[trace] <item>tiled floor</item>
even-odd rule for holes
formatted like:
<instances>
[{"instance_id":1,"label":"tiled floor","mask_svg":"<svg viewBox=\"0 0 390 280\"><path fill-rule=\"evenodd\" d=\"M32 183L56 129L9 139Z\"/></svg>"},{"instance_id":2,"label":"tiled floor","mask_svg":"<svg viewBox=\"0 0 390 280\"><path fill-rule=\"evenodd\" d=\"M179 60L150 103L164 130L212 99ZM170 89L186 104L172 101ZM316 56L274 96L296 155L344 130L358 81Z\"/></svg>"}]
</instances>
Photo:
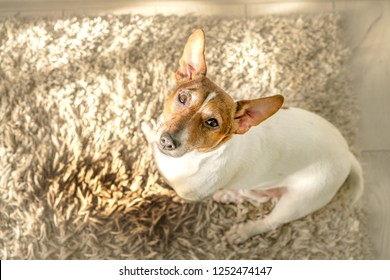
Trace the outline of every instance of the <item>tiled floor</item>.
<instances>
[{"instance_id":1,"label":"tiled floor","mask_svg":"<svg viewBox=\"0 0 390 280\"><path fill-rule=\"evenodd\" d=\"M350 68L355 79L354 88L361 107L361 119L359 125L359 142L365 163L366 193L368 200L367 208L370 228L370 236L376 251L376 258L383 259L390 259L390 113L388 109L390 103L390 1L337 1L305 1L301 0L272 3L272 0L266 1L244 1L222 6L214 2L196 1L138 1L116 0L109 1L99 0L76 0L70 1L48 0L0 0L0 16L8 16L16 14L35 16L44 15L54 16L75 14L90 15L112 13L116 14L131 13L139 13L150 15L159 13L168 14L181 14L192 13L204 15L217 14L251 17L255 15L275 13L308 13L334 10L343 12L346 19L347 39L353 49L353 56Z\"/></svg>"},{"instance_id":2,"label":"tiled floor","mask_svg":"<svg viewBox=\"0 0 390 280\"><path fill-rule=\"evenodd\" d=\"M370 235L377 254L377 258L390 259L390 125L390 111L388 107L390 103L390 1L355 1L336 3L335 8L346 13L347 23L347 37L353 49L353 58L351 62L351 69L354 75L354 89L359 99L361 110L359 141L365 163L366 194L368 198L368 212Z\"/></svg>"}]
</instances>

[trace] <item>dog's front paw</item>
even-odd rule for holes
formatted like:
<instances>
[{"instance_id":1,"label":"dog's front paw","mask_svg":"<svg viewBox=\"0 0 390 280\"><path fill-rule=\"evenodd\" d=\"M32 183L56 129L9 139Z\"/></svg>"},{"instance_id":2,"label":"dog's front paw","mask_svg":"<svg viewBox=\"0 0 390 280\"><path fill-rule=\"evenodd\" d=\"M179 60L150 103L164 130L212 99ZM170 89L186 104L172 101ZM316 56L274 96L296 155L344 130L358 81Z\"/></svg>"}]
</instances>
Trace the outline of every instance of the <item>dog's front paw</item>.
<instances>
[{"instance_id":1,"label":"dog's front paw","mask_svg":"<svg viewBox=\"0 0 390 280\"><path fill-rule=\"evenodd\" d=\"M148 123L144 122L142 122L141 125L141 129L144 134L146 138L149 143L153 142L153 140L155 133L153 129L152 129Z\"/></svg>"},{"instance_id":2,"label":"dog's front paw","mask_svg":"<svg viewBox=\"0 0 390 280\"><path fill-rule=\"evenodd\" d=\"M254 226L249 223L243 223L232 226L225 234L225 239L231 244L239 244L244 242L252 236L252 227Z\"/></svg>"},{"instance_id":3,"label":"dog's front paw","mask_svg":"<svg viewBox=\"0 0 390 280\"><path fill-rule=\"evenodd\" d=\"M213 200L219 203L230 203L241 204L244 202L244 198L236 191L232 190L220 190L213 194Z\"/></svg>"}]
</instances>

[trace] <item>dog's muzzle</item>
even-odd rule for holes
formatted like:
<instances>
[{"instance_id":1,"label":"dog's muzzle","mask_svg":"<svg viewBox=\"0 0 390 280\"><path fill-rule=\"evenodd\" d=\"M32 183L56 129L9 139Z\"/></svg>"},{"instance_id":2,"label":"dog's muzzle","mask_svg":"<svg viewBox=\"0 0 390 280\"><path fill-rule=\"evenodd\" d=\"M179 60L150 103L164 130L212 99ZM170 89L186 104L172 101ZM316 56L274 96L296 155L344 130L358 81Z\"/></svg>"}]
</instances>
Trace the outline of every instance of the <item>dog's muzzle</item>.
<instances>
[{"instance_id":1,"label":"dog's muzzle","mask_svg":"<svg viewBox=\"0 0 390 280\"><path fill-rule=\"evenodd\" d=\"M174 137L167 132L164 132L161 136L159 142L160 149L164 151L172 151L177 149L180 145L180 144L176 139L175 141Z\"/></svg>"}]
</instances>

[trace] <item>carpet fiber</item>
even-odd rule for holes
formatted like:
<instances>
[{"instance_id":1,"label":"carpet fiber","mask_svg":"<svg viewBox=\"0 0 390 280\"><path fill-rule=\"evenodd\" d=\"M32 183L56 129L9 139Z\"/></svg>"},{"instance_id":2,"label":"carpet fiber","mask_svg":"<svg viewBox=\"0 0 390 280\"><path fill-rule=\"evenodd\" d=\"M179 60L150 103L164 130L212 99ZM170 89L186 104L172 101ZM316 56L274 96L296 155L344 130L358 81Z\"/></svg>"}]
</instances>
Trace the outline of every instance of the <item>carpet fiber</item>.
<instances>
[{"instance_id":1,"label":"carpet fiber","mask_svg":"<svg viewBox=\"0 0 390 280\"><path fill-rule=\"evenodd\" d=\"M348 188L346 184L329 205L314 214L262 235L257 236L240 245L230 245L221 240L224 233L234 223L266 215L272 207L272 202L256 208L247 203L243 205L222 205L209 201L188 204L179 202L175 194L159 176L140 128L140 123L158 117L165 99L174 88L174 75L187 37L198 27L206 31L206 59L209 77L236 98L251 98L275 94L285 95L287 106L298 106L318 113L339 127L351 145L355 146L357 107L345 66L349 53L342 41L342 21L335 13L289 17L283 16L269 16L250 19L223 19L214 17L142 16L133 15L77 18L41 19L10 18L0 20L0 259L361 259L372 258L364 221L365 216L361 206L353 207L347 202Z\"/></svg>"}]
</instances>

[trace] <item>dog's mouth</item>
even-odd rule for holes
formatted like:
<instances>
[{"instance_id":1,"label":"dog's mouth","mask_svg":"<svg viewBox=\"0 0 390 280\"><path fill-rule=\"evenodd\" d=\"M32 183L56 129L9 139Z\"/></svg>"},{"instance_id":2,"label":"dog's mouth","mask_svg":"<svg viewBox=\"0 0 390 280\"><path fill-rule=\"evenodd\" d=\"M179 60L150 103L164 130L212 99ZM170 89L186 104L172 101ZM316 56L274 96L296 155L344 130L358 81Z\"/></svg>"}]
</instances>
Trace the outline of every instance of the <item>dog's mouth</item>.
<instances>
[{"instance_id":1,"label":"dog's mouth","mask_svg":"<svg viewBox=\"0 0 390 280\"><path fill-rule=\"evenodd\" d=\"M177 158L184 156L187 152L187 150L182 147L171 150L166 149L166 147L165 147L159 143L156 143L156 145L160 152L166 156Z\"/></svg>"},{"instance_id":2,"label":"dog's mouth","mask_svg":"<svg viewBox=\"0 0 390 280\"><path fill-rule=\"evenodd\" d=\"M188 152L188 148L185 144L184 146L180 135L181 134L174 134L167 131L161 131L159 134L158 140L156 142L157 147L161 153L167 156L176 158L184 155Z\"/></svg>"}]
</instances>

